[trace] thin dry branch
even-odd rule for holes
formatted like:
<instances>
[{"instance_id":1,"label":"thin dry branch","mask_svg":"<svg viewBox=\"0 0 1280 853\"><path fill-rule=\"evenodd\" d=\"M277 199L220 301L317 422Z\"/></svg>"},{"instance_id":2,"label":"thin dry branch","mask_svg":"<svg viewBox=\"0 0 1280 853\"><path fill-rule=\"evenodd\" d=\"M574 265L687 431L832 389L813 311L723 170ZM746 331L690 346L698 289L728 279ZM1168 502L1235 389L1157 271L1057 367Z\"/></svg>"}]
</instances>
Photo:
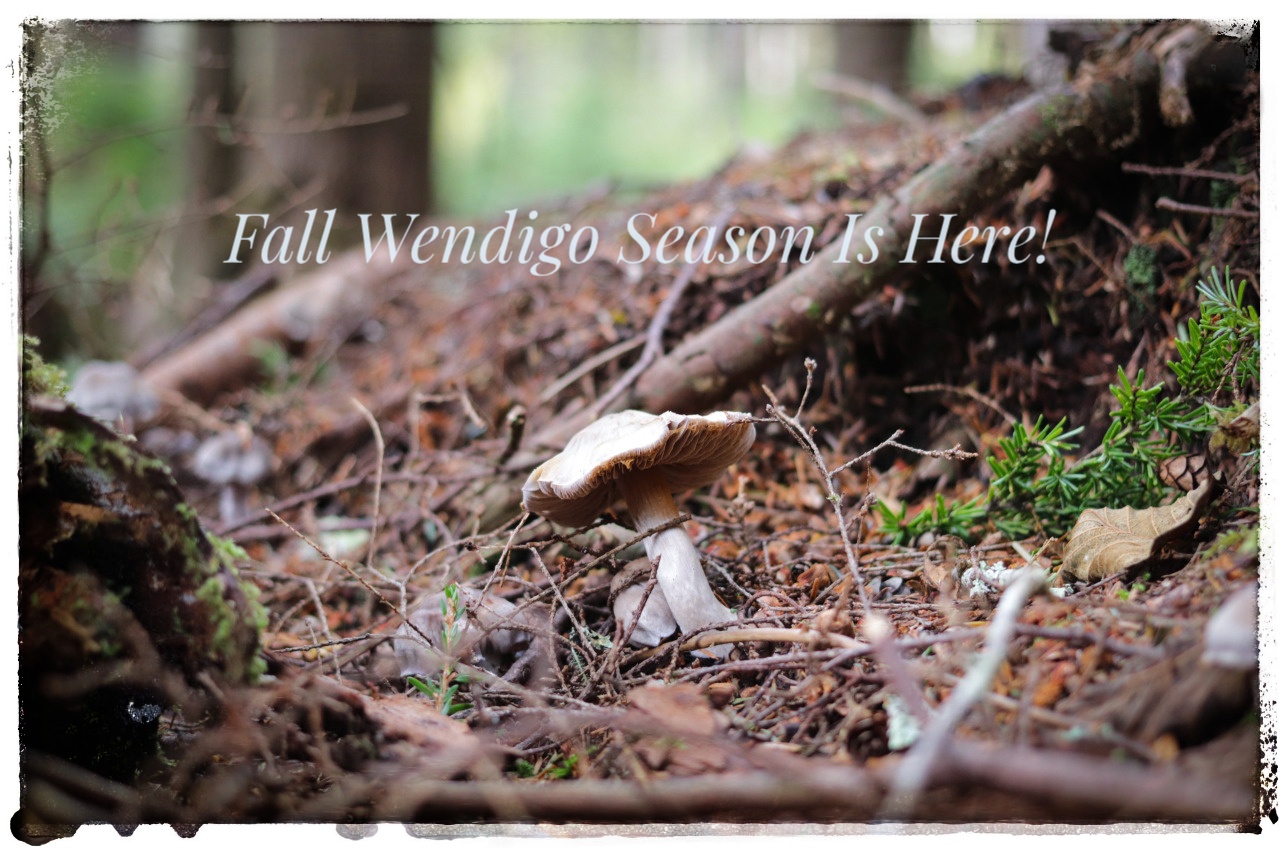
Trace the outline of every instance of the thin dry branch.
<instances>
[{"instance_id":1,"label":"thin dry branch","mask_svg":"<svg viewBox=\"0 0 1280 853\"><path fill-rule=\"evenodd\" d=\"M1156 202L1155 206L1160 209L1206 216L1212 216L1253 220L1260 220L1260 212L1233 208L1227 208L1211 207L1181 202L1165 197L1160 197Z\"/></svg>"},{"instance_id":2,"label":"thin dry branch","mask_svg":"<svg viewBox=\"0 0 1280 853\"><path fill-rule=\"evenodd\" d=\"M597 399L588 409L594 418L602 413L635 382L663 351L662 337L675 309L701 263L696 260L685 264L653 317L645 336L645 346L638 360L614 384L608 391ZM710 241L724 229L733 213L733 207L725 207L719 211L710 226Z\"/></svg>"},{"instance_id":3,"label":"thin dry branch","mask_svg":"<svg viewBox=\"0 0 1280 853\"><path fill-rule=\"evenodd\" d=\"M849 537L843 505L844 501L843 492L835 483L835 473L829 470L821 452L811 434L802 427L798 420L811 388L816 362L812 359L805 359L806 385L795 417L786 415L769 389L763 389L773 402L766 409L777 423L783 426L806 451L822 477L827 491L825 497L831 506L845 552L850 581L857 591L864 613L871 613L870 604L866 594L853 544ZM842 592L838 608L842 609L847 601L848 586Z\"/></svg>"},{"instance_id":4,"label":"thin dry branch","mask_svg":"<svg viewBox=\"0 0 1280 853\"><path fill-rule=\"evenodd\" d=\"M887 88L850 75L818 74L813 81L815 87L869 106L902 122L917 127L926 125L928 117L912 104L895 94Z\"/></svg>"}]
</instances>

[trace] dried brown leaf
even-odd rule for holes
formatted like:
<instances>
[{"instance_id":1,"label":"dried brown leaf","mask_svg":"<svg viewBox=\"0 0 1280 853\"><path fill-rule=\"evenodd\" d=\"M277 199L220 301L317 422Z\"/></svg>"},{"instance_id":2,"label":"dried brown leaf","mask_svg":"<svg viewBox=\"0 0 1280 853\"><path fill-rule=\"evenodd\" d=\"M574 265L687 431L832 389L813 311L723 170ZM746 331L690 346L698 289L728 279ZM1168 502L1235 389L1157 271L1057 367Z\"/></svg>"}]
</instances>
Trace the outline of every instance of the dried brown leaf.
<instances>
[{"instance_id":1,"label":"dried brown leaf","mask_svg":"<svg viewBox=\"0 0 1280 853\"><path fill-rule=\"evenodd\" d=\"M1157 557L1164 546L1188 533L1203 513L1210 496L1211 480L1207 480L1196 489L1169 505L1137 510L1131 507L1091 509L1082 512L1070 535L1062 565L1062 575L1092 583L1117 572L1133 573Z\"/></svg>"},{"instance_id":2,"label":"dried brown leaf","mask_svg":"<svg viewBox=\"0 0 1280 853\"><path fill-rule=\"evenodd\" d=\"M725 721L713 708L710 701L695 684L670 685L653 682L633 689L627 693L627 701L643 721L664 733L660 735L649 733L641 735L632 747L651 769L664 769L675 775L689 775L723 770L730 764L731 755L714 737L725 729ZM619 722L620 729L626 729L626 722Z\"/></svg>"}]
</instances>

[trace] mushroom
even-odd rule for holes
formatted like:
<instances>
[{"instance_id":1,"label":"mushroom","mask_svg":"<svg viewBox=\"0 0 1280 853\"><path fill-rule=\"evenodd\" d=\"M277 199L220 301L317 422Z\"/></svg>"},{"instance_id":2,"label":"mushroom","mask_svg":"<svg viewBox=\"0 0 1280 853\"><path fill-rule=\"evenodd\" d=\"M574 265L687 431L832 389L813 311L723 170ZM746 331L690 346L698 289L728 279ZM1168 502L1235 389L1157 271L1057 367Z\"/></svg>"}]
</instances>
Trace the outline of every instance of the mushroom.
<instances>
[{"instance_id":1,"label":"mushroom","mask_svg":"<svg viewBox=\"0 0 1280 853\"><path fill-rule=\"evenodd\" d=\"M204 480L223 487L220 497L220 514L224 524L232 523L245 516L244 487L261 481L269 473L272 462L271 451L262 439L254 435L246 424L241 423L234 428L217 434L204 441L196 451L192 461L192 471Z\"/></svg>"},{"instance_id":2,"label":"mushroom","mask_svg":"<svg viewBox=\"0 0 1280 853\"><path fill-rule=\"evenodd\" d=\"M155 393L136 370L127 363L92 360L83 364L77 372L67 396L68 400L84 413L107 425L125 432L131 432L135 422L148 420L155 416L160 404Z\"/></svg>"},{"instance_id":3,"label":"mushroom","mask_svg":"<svg viewBox=\"0 0 1280 853\"><path fill-rule=\"evenodd\" d=\"M571 438L562 452L536 468L522 487L524 508L558 524L574 527L587 525L620 497L625 503L638 531L647 531L670 522L679 515L673 494L711 484L753 444L756 433L749 414L719 411L705 416L665 413L658 415L629 410L604 416ZM733 619L733 613L715 597L704 575L697 549L681 524L651 534L644 542L649 560L658 560L657 578L664 598L681 630L686 633ZM722 645L705 650L715 656L723 656L730 647Z\"/></svg>"},{"instance_id":4,"label":"mushroom","mask_svg":"<svg viewBox=\"0 0 1280 853\"><path fill-rule=\"evenodd\" d=\"M625 630L635 620L630 639L632 643L653 647L676 631L678 626L660 586L654 586L637 619L637 614L652 565L648 559L643 557L629 563L626 568L615 576L611 585L611 592L615 593L613 612L618 625Z\"/></svg>"}]
</instances>

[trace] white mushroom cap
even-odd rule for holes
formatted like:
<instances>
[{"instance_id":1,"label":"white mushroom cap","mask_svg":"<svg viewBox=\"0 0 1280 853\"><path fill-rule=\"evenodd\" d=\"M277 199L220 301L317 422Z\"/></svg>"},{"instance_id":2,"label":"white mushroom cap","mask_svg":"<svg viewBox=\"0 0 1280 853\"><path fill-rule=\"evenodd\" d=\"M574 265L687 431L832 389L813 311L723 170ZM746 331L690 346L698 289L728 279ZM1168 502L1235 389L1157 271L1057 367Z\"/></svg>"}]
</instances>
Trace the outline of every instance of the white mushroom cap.
<instances>
[{"instance_id":1,"label":"white mushroom cap","mask_svg":"<svg viewBox=\"0 0 1280 853\"><path fill-rule=\"evenodd\" d=\"M242 424L236 428L219 433L204 441L196 451L192 461L192 472L206 481L217 484L252 484L260 481L269 473L273 456L266 443Z\"/></svg>"},{"instance_id":2,"label":"white mushroom cap","mask_svg":"<svg viewBox=\"0 0 1280 853\"><path fill-rule=\"evenodd\" d=\"M672 494L713 482L753 444L756 432L748 414L721 411L705 416L686 416L668 412L657 415L631 410L603 417L573 437L562 452L534 470L523 487L524 508L557 523L575 527L588 524L619 498L625 501L638 531L657 529L679 516ZM697 549L681 525L660 529L643 541L649 559L658 561L657 577L661 591L680 629L687 633L732 620L734 614L715 597L703 573ZM730 647L723 645L704 650L712 656L725 655Z\"/></svg>"},{"instance_id":3,"label":"white mushroom cap","mask_svg":"<svg viewBox=\"0 0 1280 853\"><path fill-rule=\"evenodd\" d=\"M109 425L114 425L122 419L129 425L135 420L144 421L154 416L160 404L155 393L132 366L126 363L92 360L83 364L77 372L66 398L85 414Z\"/></svg>"},{"instance_id":4,"label":"white mushroom cap","mask_svg":"<svg viewBox=\"0 0 1280 853\"><path fill-rule=\"evenodd\" d=\"M575 435L560 453L534 470L523 487L524 508L560 525L576 527L588 524L620 498L617 476L634 471L660 468L674 493L708 485L720 477L724 470L743 456L755 440L755 429L748 414L733 412L715 412L705 416L675 414L669 411L657 416L636 410L627 410L602 417Z\"/></svg>"}]
</instances>

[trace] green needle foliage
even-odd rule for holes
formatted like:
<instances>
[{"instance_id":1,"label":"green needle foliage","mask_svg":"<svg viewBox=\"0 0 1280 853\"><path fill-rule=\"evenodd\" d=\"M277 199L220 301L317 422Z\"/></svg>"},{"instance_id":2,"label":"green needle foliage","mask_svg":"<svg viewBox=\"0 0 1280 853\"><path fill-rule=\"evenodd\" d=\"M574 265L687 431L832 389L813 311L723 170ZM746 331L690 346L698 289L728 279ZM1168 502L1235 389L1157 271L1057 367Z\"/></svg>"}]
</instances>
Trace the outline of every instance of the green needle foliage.
<instances>
[{"instance_id":1,"label":"green needle foliage","mask_svg":"<svg viewBox=\"0 0 1280 853\"><path fill-rule=\"evenodd\" d=\"M1226 381L1231 380L1233 396L1242 400L1250 390L1256 389L1259 379L1259 357L1260 319L1256 308L1244 304L1246 282L1242 280L1234 287L1219 280L1216 269L1212 271L1210 283L1201 282L1198 289L1202 299L1200 319L1190 321L1176 345L1180 360L1169 364L1185 394L1217 400L1224 394Z\"/></svg>"},{"instance_id":2,"label":"green needle foliage","mask_svg":"<svg viewBox=\"0 0 1280 853\"><path fill-rule=\"evenodd\" d=\"M1159 477L1160 463L1191 451L1258 394L1260 320L1256 309L1244 303L1246 282L1224 283L1214 268L1208 282L1199 282L1200 318L1191 320L1175 342L1178 358L1168 364L1180 388L1174 395L1161 382L1146 388L1143 370L1131 380L1121 368L1110 388L1117 407L1110 412L1111 424L1098 447L1073 461L1081 428L1069 429L1065 419L1050 426L1040 417L1030 429L1021 424L999 442L999 453L986 458L993 477L985 500L949 503L938 495L934 505L907 519L905 509L897 514L881 503L882 532L897 544L907 543L928 530L971 538L977 527L989 523L1013 540L1034 534L1065 535L1085 508L1126 506L1147 507L1164 501L1167 489Z\"/></svg>"},{"instance_id":3,"label":"green needle foliage","mask_svg":"<svg viewBox=\"0 0 1280 853\"><path fill-rule=\"evenodd\" d=\"M896 514L892 508L883 503L876 504L881 520L881 532L896 544L906 544L926 532L933 532L942 535L950 534L967 539L975 526L986 520L987 510L984 499L975 499L964 503L957 501L948 502L940 495L935 495L935 503L908 519L905 505Z\"/></svg>"}]
</instances>

